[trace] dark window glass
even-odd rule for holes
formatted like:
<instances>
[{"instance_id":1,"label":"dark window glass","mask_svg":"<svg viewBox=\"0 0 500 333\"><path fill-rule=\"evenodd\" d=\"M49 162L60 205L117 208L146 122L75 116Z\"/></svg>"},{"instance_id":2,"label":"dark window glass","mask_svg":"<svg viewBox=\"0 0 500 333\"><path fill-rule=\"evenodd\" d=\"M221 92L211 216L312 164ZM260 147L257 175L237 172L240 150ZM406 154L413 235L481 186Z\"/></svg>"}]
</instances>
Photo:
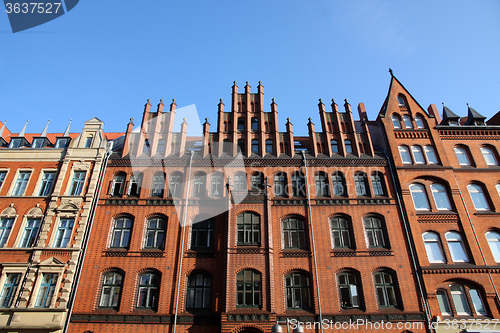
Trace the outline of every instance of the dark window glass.
<instances>
[{"instance_id":1,"label":"dark window glass","mask_svg":"<svg viewBox=\"0 0 500 333\"><path fill-rule=\"evenodd\" d=\"M243 245L256 245L260 244L260 218L258 214L248 212L238 215L237 220L237 234L238 244Z\"/></svg>"},{"instance_id":2,"label":"dark window glass","mask_svg":"<svg viewBox=\"0 0 500 333\"><path fill-rule=\"evenodd\" d=\"M384 272L379 272L374 275L375 285L378 301L380 307L393 307L397 306L397 302L394 282L391 274Z\"/></svg>"},{"instance_id":3,"label":"dark window glass","mask_svg":"<svg viewBox=\"0 0 500 333\"><path fill-rule=\"evenodd\" d=\"M156 274L152 273L147 273L140 276L139 281L139 287L137 301L137 308L149 308L155 310L157 309L159 292L159 286L160 278Z\"/></svg>"},{"instance_id":4,"label":"dark window glass","mask_svg":"<svg viewBox=\"0 0 500 333\"><path fill-rule=\"evenodd\" d=\"M166 227L166 221L160 218L155 217L147 221L146 241L145 246L147 248L160 248L160 249L164 248L165 237Z\"/></svg>"},{"instance_id":5,"label":"dark window glass","mask_svg":"<svg viewBox=\"0 0 500 333\"><path fill-rule=\"evenodd\" d=\"M371 248L386 247L386 243L384 237L384 231L382 226L382 222L378 219L374 217L369 217L364 219L364 223L365 229L368 245Z\"/></svg>"},{"instance_id":6,"label":"dark window glass","mask_svg":"<svg viewBox=\"0 0 500 333\"><path fill-rule=\"evenodd\" d=\"M336 217L331 220L332 233L333 239L333 248L351 248L351 239L350 235L349 224L346 219L340 217Z\"/></svg>"},{"instance_id":7,"label":"dark window glass","mask_svg":"<svg viewBox=\"0 0 500 333\"><path fill-rule=\"evenodd\" d=\"M356 276L352 274L347 272L343 272L338 275L339 287L339 291L342 309L346 309L357 308L360 306L359 303L360 301L358 291L357 280Z\"/></svg>"},{"instance_id":8,"label":"dark window glass","mask_svg":"<svg viewBox=\"0 0 500 333\"><path fill-rule=\"evenodd\" d=\"M257 272L250 270L246 270L238 273L237 276L237 307L260 307L261 301L261 274Z\"/></svg>"},{"instance_id":9,"label":"dark window glass","mask_svg":"<svg viewBox=\"0 0 500 333\"><path fill-rule=\"evenodd\" d=\"M188 284L186 302L186 309L203 309L210 308L210 306L212 279L209 275L201 273L193 273L188 280Z\"/></svg>"},{"instance_id":10,"label":"dark window glass","mask_svg":"<svg viewBox=\"0 0 500 333\"><path fill-rule=\"evenodd\" d=\"M307 309L311 308L310 293L309 278L303 274L297 273L292 273L285 278L286 293L287 301L287 309Z\"/></svg>"},{"instance_id":11,"label":"dark window glass","mask_svg":"<svg viewBox=\"0 0 500 333\"><path fill-rule=\"evenodd\" d=\"M115 220L112 239L111 247L116 247L125 248L129 246L129 241L132 228L132 220L126 217L122 217Z\"/></svg>"},{"instance_id":12,"label":"dark window glass","mask_svg":"<svg viewBox=\"0 0 500 333\"><path fill-rule=\"evenodd\" d=\"M303 221L299 219L295 218L288 218L283 221L283 228L284 248L287 249L298 248L303 249L307 249L305 226Z\"/></svg>"},{"instance_id":13,"label":"dark window glass","mask_svg":"<svg viewBox=\"0 0 500 333\"><path fill-rule=\"evenodd\" d=\"M99 307L104 307L117 308L119 304L119 300L121 292L123 278L121 274L114 272L109 272L104 277L100 300Z\"/></svg>"},{"instance_id":14,"label":"dark window glass","mask_svg":"<svg viewBox=\"0 0 500 333\"><path fill-rule=\"evenodd\" d=\"M214 244L214 229L215 225L214 220L210 219L199 222L195 223L192 226L191 245L191 249L209 249L213 248Z\"/></svg>"}]
</instances>

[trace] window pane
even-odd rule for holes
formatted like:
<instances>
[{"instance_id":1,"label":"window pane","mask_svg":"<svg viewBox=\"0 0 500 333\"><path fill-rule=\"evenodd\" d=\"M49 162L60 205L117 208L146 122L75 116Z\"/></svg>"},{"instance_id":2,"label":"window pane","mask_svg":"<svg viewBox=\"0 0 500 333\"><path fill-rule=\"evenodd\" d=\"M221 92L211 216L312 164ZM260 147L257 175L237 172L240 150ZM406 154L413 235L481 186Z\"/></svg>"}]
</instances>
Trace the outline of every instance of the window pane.
<instances>
[{"instance_id":1,"label":"window pane","mask_svg":"<svg viewBox=\"0 0 500 333\"><path fill-rule=\"evenodd\" d=\"M395 116L393 115L391 118L393 126L396 129L400 129L401 127L401 125L399 119Z\"/></svg>"},{"instance_id":2,"label":"window pane","mask_svg":"<svg viewBox=\"0 0 500 333\"><path fill-rule=\"evenodd\" d=\"M6 243L10 234L13 225L14 219L2 218L0 220L0 247L3 247Z\"/></svg>"},{"instance_id":3,"label":"window pane","mask_svg":"<svg viewBox=\"0 0 500 333\"><path fill-rule=\"evenodd\" d=\"M455 232L451 232L447 234L446 233L446 237L451 255L454 262L468 262L469 260L464 248L463 243L459 234Z\"/></svg>"},{"instance_id":4,"label":"window pane","mask_svg":"<svg viewBox=\"0 0 500 333\"><path fill-rule=\"evenodd\" d=\"M433 147L431 146L425 146L424 149L427 159L429 164L438 164L438 160Z\"/></svg>"},{"instance_id":5,"label":"window pane","mask_svg":"<svg viewBox=\"0 0 500 333\"><path fill-rule=\"evenodd\" d=\"M441 290L438 290L437 293L437 297L439 306L442 314L445 315L452 315L451 309L449 304L447 296L445 291Z\"/></svg>"},{"instance_id":6,"label":"window pane","mask_svg":"<svg viewBox=\"0 0 500 333\"><path fill-rule=\"evenodd\" d=\"M423 120L418 116L414 118L416 119L415 120L417 128L421 129L425 128L425 126Z\"/></svg>"},{"instance_id":7,"label":"window pane","mask_svg":"<svg viewBox=\"0 0 500 333\"><path fill-rule=\"evenodd\" d=\"M421 185L417 184L413 184L411 185L410 186L410 190L415 208L415 209L420 210L429 210L430 208L428 200L425 192L425 188Z\"/></svg>"},{"instance_id":8,"label":"window pane","mask_svg":"<svg viewBox=\"0 0 500 333\"><path fill-rule=\"evenodd\" d=\"M465 149L463 148L456 147L454 149L460 165L471 165L469 158Z\"/></svg>"},{"instance_id":9,"label":"window pane","mask_svg":"<svg viewBox=\"0 0 500 333\"><path fill-rule=\"evenodd\" d=\"M468 185L468 189L472 200L476 210L490 210L490 208L483 191L482 187L478 185Z\"/></svg>"},{"instance_id":10,"label":"window pane","mask_svg":"<svg viewBox=\"0 0 500 333\"><path fill-rule=\"evenodd\" d=\"M435 242L426 242L425 245L426 250L429 262L432 263L443 263L445 262L443 254L440 246L439 243Z\"/></svg>"},{"instance_id":11,"label":"window pane","mask_svg":"<svg viewBox=\"0 0 500 333\"><path fill-rule=\"evenodd\" d=\"M493 255L496 262L500 262L500 235L494 232L487 232L486 235L490 249Z\"/></svg>"},{"instance_id":12,"label":"window pane","mask_svg":"<svg viewBox=\"0 0 500 333\"><path fill-rule=\"evenodd\" d=\"M458 285L454 285L449 289L451 289L452 299L455 306L456 311L458 315L471 315L470 311L468 306L466 297L462 287Z\"/></svg>"},{"instance_id":13,"label":"window pane","mask_svg":"<svg viewBox=\"0 0 500 333\"><path fill-rule=\"evenodd\" d=\"M439 184L434 184L432 185L431 186L431 191L433 195L436 206L439 210L450 210L452 209L451 204L449 200L447 192L445 187Z\"/></svg>"},{"instance_id":14,"label":"window pane","mask_svg":"<svg viewBox=\"0 0 500 333\"><path fill-rule=\"evenodd\" d=\"M474 308L477 314L482 315L486 315L488 314L478 291L474 289L470 289L469 292Z\"/></svg>"},{"instance_id":15,"label":"window pane","mask_svg":"<svg viewBox=\"0 0 500 333\"><path fill-rule=\"evenodd\" d=\"M480 148L487 165L498 165L498 163L494 153L492 149L484 147Z\"/></svg>"},{"instance_id":16,"label":"window pane","mask_svg":"<svg viewBox=\"0 0 500 333\"><path fill-rule=\"evenodd\" d=\"M413 127L410 117L406 115L403 116L403 120L405 127L405 128L410 129L414 128Z\"/></svg>"},{"instance_id":17,"label":"window pane","mask_svg":"<svg viewBox=\"0 0 500 333\"><path fill-rule=\"evenodd\" d=\"M412 146L411 149L414 159L416 164L425 164L425 160L422 152L422 148L419 146Z\"/></svg>"},{"instance_id":18,"label":"window pane","mask_svg":"<svg viewBox=\"0 0 500 333\"><path fill-rule=\"evenodd\" d=\"M412 164L412 160L410 155L408 147L404 146L400 146L399 149L403 165L404 164Z\"/></svg>"}]
</instances>

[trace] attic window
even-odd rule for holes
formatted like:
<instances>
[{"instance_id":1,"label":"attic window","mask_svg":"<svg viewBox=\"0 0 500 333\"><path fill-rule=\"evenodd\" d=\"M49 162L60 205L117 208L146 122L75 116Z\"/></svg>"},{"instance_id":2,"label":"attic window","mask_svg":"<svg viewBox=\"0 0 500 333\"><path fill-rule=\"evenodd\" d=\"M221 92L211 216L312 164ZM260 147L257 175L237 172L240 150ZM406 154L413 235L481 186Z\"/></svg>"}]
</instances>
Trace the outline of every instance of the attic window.
<instances>
[{"instance_id":1,"label":"attic window","mask_svg":"<svg viewBox=\"0 0 500 333\"><path fill-rule=\"evenodd\" d=\"M61 138L57 139L56 143L55 148L65 148L67 146L68 140L67 138Z\"/></svg>"},{"instance_id":2,"label":"attic window","mask_svg":"<svg viewBox=\"0 0 500 333\"><path fill-rule=\"evenodd\" d=\"M85 148L90 148L92 144L93 138L93 136L88 136L85 141L84 149Z\"/></svg>"},{"instance_id":3,"label":"attic window","mask_svg":"<svg viewBox=\"0 0 500 333\"><path fill-rule=\"evenodd\" d=\"M398 95L397 99L398 101L399 106L406 106L405 100L403 96L402 95Z\"/></svg>"},{"instance_id":4,"label":"attic window","mask_svg":"<svg viewBox=\"0 0 500 333\"><path fill-rule=\"evenodd\" d=\"M21 143L22 139L16 138L11 140L9 148L19 148Z\"/></svg>"},{"instance_id":5,"label":"attic window","mask_svg":"<svg viewBox=\"0 0 500 333\"><path fill-rule=\"evenodd\" d=\"M44 141L45 140L41 138L37 138L36 140L35 138L31 147L32 148L42 148Z\"/></svg>"},{"instance_id":6,"label":"attic window","mask_svg":"<svg viewBox=\"0 0 500 333\"><path fill-rule=\"evenodd\" d=\"M449 120L449 125L452 126L459 126L459 124L458 120Z\"/></svg>"}]
</instances>

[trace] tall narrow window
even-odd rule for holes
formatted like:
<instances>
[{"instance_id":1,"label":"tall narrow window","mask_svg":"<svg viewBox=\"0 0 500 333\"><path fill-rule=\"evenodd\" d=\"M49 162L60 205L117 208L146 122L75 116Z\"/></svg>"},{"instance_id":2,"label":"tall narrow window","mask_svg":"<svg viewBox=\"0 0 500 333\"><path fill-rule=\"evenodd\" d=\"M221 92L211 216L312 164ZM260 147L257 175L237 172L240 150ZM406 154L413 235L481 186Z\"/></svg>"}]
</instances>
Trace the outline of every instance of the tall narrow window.
<instances>
[{"instance_id":1,"label":"tall narrow window","mask_svg":"<svg viewBox=\"0 0 500 333\"><path fill-rule=\"evenodd\" d=\"M330 141L331 147L332 154L333 153L337 153L339 152L338 148L338 144L336 140L332 140Z\"/></svg>"},{"instance_id":2,"label":"tall narrow window","mask_svg":"<svg viewBox=\"0 0 500 333\"><path fill-rule=\"evenodd\" d=\"M173 197L180 197L181 195L182 188L181 187L182 175L180 174L172 174L169 179L169 188L170 196Z\"/></svg>"},{"instance_id":3,"label":"tall narrow window","mask_svg":"<svg viewBox=\"0 0 500 333\"><path fill-rule=\"evenodd\" d=\"M438 235L432 232L426 232L422 235L424 243L428 259L430 263L445 263L445 259L443 253L440 240Z\"/></svg>"},{"instance_id":4,"label":"tall narrow window","mask_svg":"<svg viewBox=\"0 0 500 333\"><path fill-rule=\"evenodd\" d=\"M246 174L244 173L239 173L234 176L234 189L237 190L246 190L247 188L247 183Z\"/></svg>"},{"instance_id":5,"label":"tall narrow window","mask_svg":"<svg viewBox=\"0 0 500 333\"><path fill-rule=\"evenodd\" d=\"M142 174L138 173L140 174L134 174L130 179L128 187L128 196L131 197L139 197L140 195L141 188L142 184Z\"/></svg>"},{"instance_id":6,"label":"tall narrow window","mask_svg":"<svg viewBox=\"0 0 500 333\"><path fill-rule=\"evenodd\" d=\"M386 242L384 238L384 232L381 220L377 218L373 217L369 217L364 219L364 224L368 246L368 247L373 248L381 248L386 247Z\"/></svg>"},{"instance_id":7,"label":"tall narrow window","mask_svg":"<svg viewBox=\"0 0 500 333\"><path fill-rule=\"evenodd\" d=\"M28 219L26 222L25 228L20 242L19 247L24 248L25 248L33 246L34 242L35 242L40 224L40 219Z\"/></svg>"},{"instance_id":8,"label":"tall narrow window","mask_svg":"<svg viewBox=\"0 0 500 333\"><path fill-rule=\"evenodd\" d=\"M0 295L0 307L7 308L11 307L19 285L21 274L13 274L7 273L5 282Z\"/></svg>"},{"instance_id":9,"label":"tall narrow window","mask_svg":"<svg viewBox=\"0 0 500 333\"><path fill-rule=\"evenodd\" d=\"M498 165L498 162L496 157L495 154L491 148L483 147L480 148L480 149L483 156L487 165Z\"/></svg>"},{"instance_id":10,"label":"tall narrow window","mask_svg":"<svg viewBox=\"0 0 500 333\"><path fill-rule=\"evenodd\" d=\"M467 186L470 195L476 210L480 210L485 211L490 210L490 207L487 200L485 195L481 186L476 184L472 184Z\"/></svg>"},{"instance_id":11,"label":"tall narrow window","mask_svg":"<svg viewBox=\"0 0 500 333\"><path fill-rule=\"evenodd\" d=\"M139 281L139 288L137 300L137 308L147 308L155 310L157 309L159 292L159 288L160 280L159 276L153 273L147 273L140 276Z\"/></svg>"},{"instance_id":12,"label":"tall narrow window","mask_svg":"<svg viewBox=\"0 0 500 333\"><path fill-rule=\"evenodd\" d=\"M245 270L237 273L237 307L260 307L261 301L261 274L252 270Z\"/></svg>"},{"instance_id":13,"label":"tall narrow window","mask_svg":"<svg viewBox=\"0 0 500 333\"><path fill-rule=\"evenodd\" d=\"M237 124L237 128L238 132L243 132L245 129L245 123L244 118L240 117L241 118L238 118Z\"/></svg>"},{"instance_id":14,"label":"tall narrow window","mask_svg":"<svg viewBox=\"0 0 500 333\"><path fill-rule=\"evenodd\" d=\"M413 129L413 127L410 117L408 115L404 115L403 118L403 122L405 126L406 129Z\"/></svg>"},{"instance_id":15,"label":"tall narrow window","mask_svg":"<svg viewBox=\"0 0 500 333\"><path fill-rule=\"evenodd\" d=\"M305 192L305 185L303 176L299 173L297 172L292 175L292 195L295 197L305 197L306 193Z\"/></svg>"},{"instance_id":16,"label":"tall narrow window","mask_svg":"<svg viewBox=\"0 0 500 333\"><path fill-rule=\"evenodd\" d=\"M212 174L211 177L211 196L218 197L222 197L223 193L223 176L220 174Z\"/></svg>"},{"instance_id":17,"label":"tall narrow window","mask_svg":"<svg viewBox=\"0 0 500 333\"><path fill-rule=\"evenodd\" d=\"M470 289L469 292L470 297L473 304L474 309L477 314L485 316L489 314L488 313L481 298L479 291L475 289Z\"/></svg>"},{"instance_id":18,"label":"tall narrow window","mask_svg":"<svg viewBox=\"0 0 500 333\"><path fill-rule=\"evenodd\" d=\"M258 119L254 117L254 118L251 119L251 127L252 131L257 132L258 130Z\"/></svg>"},{"instance_id":19,"label":"tall narrow window","mask_svg":"<svg viewBox=\"0 0 500 333\"><path fill-rule=\"evenodd\" d=\"M281 172L274 175L274 195L277 197L285 197L287 192L287 189L286 174Z\"/></svg>"},{"instance_id":20,"label":"tall narrow window","mask_svg":"<svg viewBox=\"0 0 500 333\"><path fill-rule=\"evenodd\" d=\"M448 232L445 236L452 259L455 262L469 262L468 256L467 256L464 245L462 241L461 235L457 232Z\"/></svg>"},{"instance_id":21,"label":"tall narrow window","mask_svg":"<svg viewBox=\"0 0 500 333\"><path fill-rule=\"evenodd\" d=\"M425 159L422 150L423 149L419 146L412 146L411 149L415 163L416 164L425 164Z\"/></svg>"},{"instance_id":22,"label":"tall narrow window","mask_svg":"<svg viewBox=\"0 0 500 333\"><path fill-rule=\"evenodd\" d=\"M469 307L464 289L461 285L455 284L453 284L450 288L450 290L453 302L455 306L455 309L458 315L472 315L472 314Z\"/></svg>"},{"instance_id":23,"label":"tall narrow window","mask_svg":"<svg viewBox=\"0 0 500 333\"><path fill-rule=\"evenodd\" d=\"M406 146L399 146L399 150L401 158L403 164L411 164L413 163L409 150L410 149Z\"/></svg>"},{"instance_id":24,"label":"tall narrow window","mask_svg":"<svg viewBox=\"0 0 500 333\"><path fill-rule=\"evenodd\" d=\"M271 140L267 140L265 141L266 147L266 153L268 153L272 154L273 152L273 141Z\"/></svg>"},{"instance_id":25,"label":"tall narrow window","mask_svg":"<svg viewBox=\"0 0 500 333\"><path fill-rule=\"evenodd\" d=\"M436 294L437 294L438 303L440 308L441 314L445 316L451 316L452 314L451 308L448 299L447 295L445 290L438 290Z\"/></svg>"},{"instance_id":26,"label":"tall narrow window","mask_svg":"<svg viewBox=\"0 0 500 333\"><path fill-rule=\"evenodd\" d=\"M158 143L156 153L162 155L166 154L165 153L166 144L165 140L159 140Z\"/></svg>"},{"instance_id":27,"label":"tall narrow window","mask_svg":"<svg viewBox=\"0 0 500 333\"><path fill-rule=\"evenodd\" d=\"M260 216L257 214L249 212L241 213L237 218L237 240L239 245L256 245L260 244Z\"/></svg>"},{"instance_id":28,"label":"tall narrow window","mask_svg":"<svg viewBox=\"0 0 500 333\"><path fill-rule=\"evenodd\" d=\"M329 196L329 186L328 179L327 175L321 173L315 176L316 194L319 197L325 197Z\"/></svg>"},{"instance_id":29,"label":"tall narrow window","mask_svg":"<svg viewBox=\"0 0 500 333\"><path fill-rule=\"evenodd\" d=\"M359 297L357 284L357 280L355 275L347 272L343 272L338 275L339 291L341 303L342 308L344 309L359 308Z\"/></svg>"},{"instance_id":30,"label":"tall narrow window","mask_svg":"<svg viewBox=\"0 0 500 333\"><path fill-rule=\"evenodd\" d=\"M81 194L83 189L86 173L85 171L75 171L73 177L72 181L70 186L69 195L73 196L77 196Z\"/></svg>"},{"instance_id":31,"label":"tall narrow window","mask_svg":"<svg viewBox=\"0 0 500 333\"><path fill-rule=\"evenodd\" d=\"M426 145L424 148L425 155L426 155L428 163L431 164L439 164L437 157L437 156L433 147L429 145Z\"/></svg>"},{"instance_id":32,"label":"tall narrow window","mask_svg":"<svg viewBox=\"0 0 500 333\"><path fill-rule=\"evenodd\" d=\"M143 147L143 153L149 156L151 151L150 143L148 139L145 139Z\"/></svg>"},{"instance_id":33,"label":"tall narrow window","mask_svg":"<svg viewBox=\"0 0 500 333\"><path fill-rule=\"evenodd\" d=\"M166 221L161 218L156 217L148 220L147 225L146 237L145 248L152 248L163 249L164 247L165 236L166 226Z\"/></svg>"},{"instance_id":34,"label":"tall narrow window","mask_svg":"<svg viewBox=\"0 0 500 333\"><path fill-rule=\"evenodd\" d=\"M0 248L4 246L6 243L8 239L14 222L14 218L0 218Z\"/></svg>"},{"instance_id":35,"label":"tall narrow window","mask_svg":"<svg viewBox=\"0 0 500 333\"><path fill-rule=\"evenodd\" d=\"M24 193L26 189L31 173L31 171L22 171L21 173L20 171L16 181L11 195L14 196L22 196Z\"/></svg>"},{"instance_id":36,"label":"tall narrow window","mask_svg":"<svg viewBox=\"0 0 500 333\"><path fill-rule=\"evenodd\" d=\"M90 148L92 146L93 136L88 136L85 141L84 148Z\"/></svg>"},{"instance_id":37,"label":"tall narrow window","mask_svg":"<svg viewBox=\"0 0 500 333\"><path fill-rule=\"evenodd\" d=\"M358 173L354 176L355 186L357 196L367 196L369 195L368 190L367 178L365 173L359 172L361 173Z\"/></svg>"},{"instance_id":38,"label":"tall narrow window","mask_svg":"<svg viewBox=\"0 0 500 333\"><path fill-rule=\"evenodd\" d=\"M288 309L306 309L311 308L309 278L303 274L297 273L290 273L285 279L287 306Z\"/></svg>"},{"instance_id":39,"label":"tall narrow window","mask_svg":"<svg viewBox=\"0 0 500 333\"><path fill-rule=\"evenodd\" d=\"M151 196L156 197L163 197L164 193L165 183L165 177L164 173L156 173L153 178L153 182L151 192Z\"/></svg>"},{"instance_id":40,"label":"tall narrow window","mask_svg":"<svg viewBox=\"0 0 500 333\"><path fill-rule=\"evenodd\" d=\"M406 106L405 99L402 95L398 95L397 98L399 106Z\"/></svg>"},{"instance_id":41,"label":"tall narrow window","mask_svg":"<svg viewBox=\"0 0 500 333\"><path fill-rule=\"evenodd\" d=\"M232 154L232 144L230 140L229 139L225 139L223 142L223 153L230 154L228 155Z\"/></svg>"},{"instance_id":42,"label":"tall narrow window","mask_svg":"<svg viewBox=\"0 0 500 333\"><path fill-rule=\"evenodd\" d=\"M345 147L345 152L348 153L353 153L352 144L350 140L346 140L344 141Z\"/></svg>"},{"instance_id":43,"label":"tall narrow window","mask_svg":"<svg viewBox=\"0 0 500 333\"><path fill-rule=\"evenodd\" d=\"M393 115L391 118L391 119L393 126L394 129L401 129L401 124L399 118L397 116Z\"/></svg>"},{"instance_id":44,"label":"tall narrow window","mask_svg":"<svg viewBox=\"0 0 500 333\"><path fill-rule=\"evenodd\" d=\"M43 273L42 280L38 294L38 296L36 300L35 307L42 307L47 308L51 306L52 300L54 295L56 284L57 284L58 274L47 274Z\"/></svg>"},{"instance_id":45,"label":"tall narrow window","mask_svg":"<svg viewBox=\"0 0 500 333\"><path fill-rule=\"evenodd\" d=\"M263 177L262 173L258 172L258 173L252 175L251 178L251 190L258 190L262 189L263 181L262 179Z\"/></svg>"},{"instance_id":46,"label":"tall narrow window","mask_svg":"<svg viewBox=\"0 0 500 333\"><path fill-rule=\"evenodd\" d=\"M374 275L375 285L378 301L380 307L393 307L397 306L397 301L396 297L395 288L392 275L386 272L379 272Z\"/></svg>"},{"instance_id":47,"label":"tall narrow window","mask_svg":"<svg viewBox=\"0 0 500 333\"><path fill-rule=\"evenodd\" d=\"M376 172L371 175L371 177L372 185L375 197L376 196L384 196L386 195L385 190L385 188L383 180L383 175L377 172Z\"/></svg>"},{"instance_id":48,"label":"tall narrow window","mask_svg":"<svg viewBox=\"0 0 500 333\"><path fill-rule=\"evenodd\" d=\"M300 219L296 218L288 218L283 221L283 230L284 248L287 249L295 249L293 248L307 249L306 239L305 226L304 222Z\"/></svg>"},{"instance_id":49,"label":"tall narrow window","mask_svg":"<svg viewBox=\"0 0 500 333\"><path fill-rule=\"evenodd\" d=\"M433 184L429 187L431 188L431 192L434 198L434 201L438 210L452 210L452 208L447 192L446 188L442 185L438 184Z\"/></svg>"},{"instance_id":50,"label":"tall narrow window","mask_svg":"<svg viewBox=\"0 0 500 333\"><path fill-rule=\"evenodd\" d=\"M245 144L245 140L241 139L240 139L237 141L237 145L242 155L245 155L246 151Z\"/></svg>"},{"instance_id":51,"label":"tall narrow window","mask_svg":"<svg viewBox=\"0 0 500 333\"><path fill-rule=\"evenodd\" d=\"M125 184L125 182L126 176L121 174L115 176L112 182L111 191L111 195L117 197L118 197L122 196Z\"/></svg>"},{"instance_id":52,"label":"tall narrow window","mask_svg":"<svg viewBox=\"0 0 500 333\"><path fill-rule=\"evenodd\" d=\"M471 165L466 149L459 147L455 147L454 150L460 165Z\"/></svg>"},{"instance_id":53,"label":"tall narrow window","mask_svg":"<svg viewBox=\"0 0 500 333\"><path fill-rule=\"evenodd\" d=\"M199 175L195 175L193 181L193 196L197 197L201 197L204 195L206 188L205 186L206 176L205 174L197 174Z\"/></svg>"},{"instance_id":54,"label":"tall narrow window","mask_svg":"<svg viewBox=\"0 0 500 333\"><path fill-rule=\"evenodd\" d=\"M486 233L486 237L491 251L495 261L500 263L500 235L499 233L490 231Z\"/></svg>"},{"instance_id":55,"label":"tall narrow window","mask_svg":"<svg viewBox=\"0 0 500 333\"><path fill-rule=\"evenodd\" d=\"M214 244L214 230L215 224L213 219L209 219L203 221L194 223L192 226L191 245L191 249L209 249L213 248Z\"/></svg>"},{"instance_id":56,"label":"tall narrow window","mask_svg":"<svg viewBox=\"0 0 500 333\"><path fill-rule=\"evenodd\" d=\"M67 246L70 240L73 228L74 220L75 219L61 219L59 225L54 242L54 247L59 247L63 248Z\"/></svg>"},{"instance_id":57,"label":"tall narrow window","mask_svg":"<svg viewBox=\"0 0 500 333\"><path fill-rule=\"evenodd\" d=\"M345 196L345 182L342 173L336 173L332 175L332 180L333 192L335 196Z\"/></svg>"},{"instance_id":58,"label":"tall narrow window","mask_svg":"<svg viewBox=\"0 0 500 333\"><path fill-rule=\"evenodd\" d=\"M416 116L415 118L415 122L418 129L424 129L425 127L423 119L419 116Z\"/></svg>"},{"instance_id":59,"label":"tall narrow window","mask_svg":"<svg viewBox=\"0 0 500 333\"><path fill-rule=\"evenodd\" d=\"M255 139L251 141L251 149L252 153L258 154L259 152L259 141Z\"/></svg>"},{"instance_id":60,"label":"tall narrow window","mask_svg":"<svg viewBox=\"0 0 500 333\"><path fill-rule=\"evenodd\" d=\"M126 217L122 217L115 220L111 245L111 247L125 248L129 246L130 235L132 228L132 220Z\"/></svg>"},{"instance_id":61,"label":"tall narrow window","mask_svg":"<svg viewBox=\"0 0 500 333\"><path fill-rule=\"evenodd\" d=\"M116 272L110 272L104 276L99 307L117 308L119 304L119 300L121 292L123 276Z\"/></svg>"},{"instance_id":62,"label":"tall narrow window","mask_svg":"<svg viewBox=\"0 0 500 333\"><path fill-rule=\"evenodd\" d=\"M44 172L42 178L39 190L38 192L38 196L48 196L50 193L52 189L54 182L56 173L51 171L52 172Z\"/></svg>"},{"instance_id":63,"label":"tall narrow window","mask_svg":"<svg viewBox=\"0 0 500 333\"><path fill-rule=\"evenodd\" d=\"M6 177L7 171L0 171L0 189L1 189Z\"/></svg>"},{"instance_id":64,"label":"tall narrow window","mask_svg":"<svg viewBox=\"0 0 500 333\"><path fill-rule=\"evenodd\" d=\"M331 220L332 235L333 241L333 247L337 249L338 248L351 248L351 240L349 226L349 222L345 219L340 217L336 217Z\"/></svg>"},{"instance_id":65,"label":"tall narrow window","mask_svg":"<svg viewBox=\"0 0 500 333\"><path fill-rule=\"evenodd\" d=\"M208 274L200 273L194 273L189 276L188 280L188 284L186 302L186 309L205 309L210 308L210 306L212 279Z\"/></svg>"},{"instance_id":66,"label":"tall narrow window","mask_svg":"<svg viewBox=\"0 0 500 333\"><path fill-rule=\"evenodd\" d=\"M411 184L409 187L412 197L415 209L418 210L430 210L430 207L426 192L424 186L420 184Z\"/></svg>"}]
</instances>

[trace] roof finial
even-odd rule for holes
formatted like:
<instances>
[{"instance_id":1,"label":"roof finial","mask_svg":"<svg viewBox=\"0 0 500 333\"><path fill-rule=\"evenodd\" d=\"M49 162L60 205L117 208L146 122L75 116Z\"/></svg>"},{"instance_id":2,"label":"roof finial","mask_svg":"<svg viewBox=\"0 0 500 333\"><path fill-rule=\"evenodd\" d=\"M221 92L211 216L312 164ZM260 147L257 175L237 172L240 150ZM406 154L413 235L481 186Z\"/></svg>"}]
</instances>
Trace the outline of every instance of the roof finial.
<instances>
[{"instance_id":1,"label":"roof finial","mask_svg":"<svg viewBox=\"0 0 500 333\"><path fill-rule=\"evenodd\" d=\"M331 100L333 105L334 103L335 105L335 99L333 98Z\"/></svg>"},{"instance_id":2,"label":"roof finial","mask_svg":"<svg viewBox=\"0 0 500 333\"><path fill-rule=\"evenodd\" d=\"M319 102L322 103L322 99L320 98L319 97Z\"/></svg>"},{"instance_id":3,"label":"roof finial","mask_svg":"<svg viewBox=\"0 0 500 333\"><path fill-rule=\"evenodd\" d=\"M205 118L205 122L208 123L209 119L210 118Z\"/></svg>"},{"instance_id":4,"label":"roof finial","mask_svg":"<svg viewBox=\"0 0 500 333\"><path fill-rule=\"evenodd\" d=\"M390 67L389 69L389 73L391 74L392 77L393 75L393 71Z\"/></svg>"},{"instance_id":5,"label":"roof finial","mask_svg":"<svg viewBox=\"0 0 500 333\"><path fill-rule=\"evenodd\" d=\"M5 120L1 128L0 129L0 139L3 135L4 129L5 129L5 125L8 120Z\"/></svg>"},{"instance_id":6,"label":"roof finial","mask_svg":"<svg viewBox=\"0 0 500 333\"><path fill-rule=\"evenodd\" d=\"M27 125L29 121L30 120L27 120L22 130L19 134L18 137L24 137Z\"/></svg>"},{"instance_id":7,"label":"roof finial","mask_svg":"<svg viewBox=\"0 0 500 333\"><path fill-rule=\"evenodd\" d=\"M223 99L221 97L220 99L220 103L223 103Z\"/></svg>"},{"instance_id":8,"label":"roof finial","mask_svg":"<svg viewBox=\"0 0 500 333\"><path fill-rule=\"evenodd\" d=\"M272 102L275 103L275 99L273 98L272 97Z\"/></svg>"},{"instance_id":9,"label":"roof finial","mask_svg":"<svg viewBox=\"0 0 500 333\"><path fill-rule=\"evenodd\" d=\"M41 132L41 137L46 137L49 123L50 123L50 119L49 119L42 133Z\"/></svg>"},{"instance_id":10,"label":"roof finial","mask_svg":"<svg viewBox=\"0 0 500 333\"><path fill-rule=\"evenodd\" d=\"M259 85L262 85L262 82L260 81L258 81Z\"/></svg>"},{"instance_id":11,"label":"roof finial","mask_svg":"<svg viewBox=\"0 0 500 333\"><path fill-rule=\"evenodd\" d=\"M246 81L246 85L249 85L249 81Z\"/></svg>"},{"instance_id":12,"label":"roof finial","mask_svg":"<svg viewBox=\"0 0 500 333\"><path fill-rule=\"evenodd\" d=\"M164 99L160 99L160 102L163 103Z\"/></svg>"},{"instance_id":13,"label":"roof finial","mask_svg":"<svg viewBox=\"0 0 500 333\"><path fill-rule=\"evenodd\" d=\"M237 83L237 81L233 81L233 85L236 85Z\"/></svg>"},{"instance_id":14,"label":"roof finial","mask_svg":"<svg viewBox=\"0 0 500 333\"><path fill-rule=\"evenodd\" d=\"M150 103L151 101L151 99L147 99L147 102Z\"/></svg>"},{"instance_id":15,"label":"roof finial","mask_svg":"<svg viewBox=\"0 0 500 333\"><path fill-rule=\"evenodd\" d=\"M69 135L70 127L72 120L71 118L69 122L69 123L63 135L63 137L68 137Z\"/></svg>"},{"instance_id":16,"label":"roof finial","mask_svg":"<svg viewBox=\"0 0 500 333\"><path fill-rule=\"evenodd\" d=\"M348 103L348 99L346 97L345 102L347 105Z\"/></svg>"}]
</instances>

